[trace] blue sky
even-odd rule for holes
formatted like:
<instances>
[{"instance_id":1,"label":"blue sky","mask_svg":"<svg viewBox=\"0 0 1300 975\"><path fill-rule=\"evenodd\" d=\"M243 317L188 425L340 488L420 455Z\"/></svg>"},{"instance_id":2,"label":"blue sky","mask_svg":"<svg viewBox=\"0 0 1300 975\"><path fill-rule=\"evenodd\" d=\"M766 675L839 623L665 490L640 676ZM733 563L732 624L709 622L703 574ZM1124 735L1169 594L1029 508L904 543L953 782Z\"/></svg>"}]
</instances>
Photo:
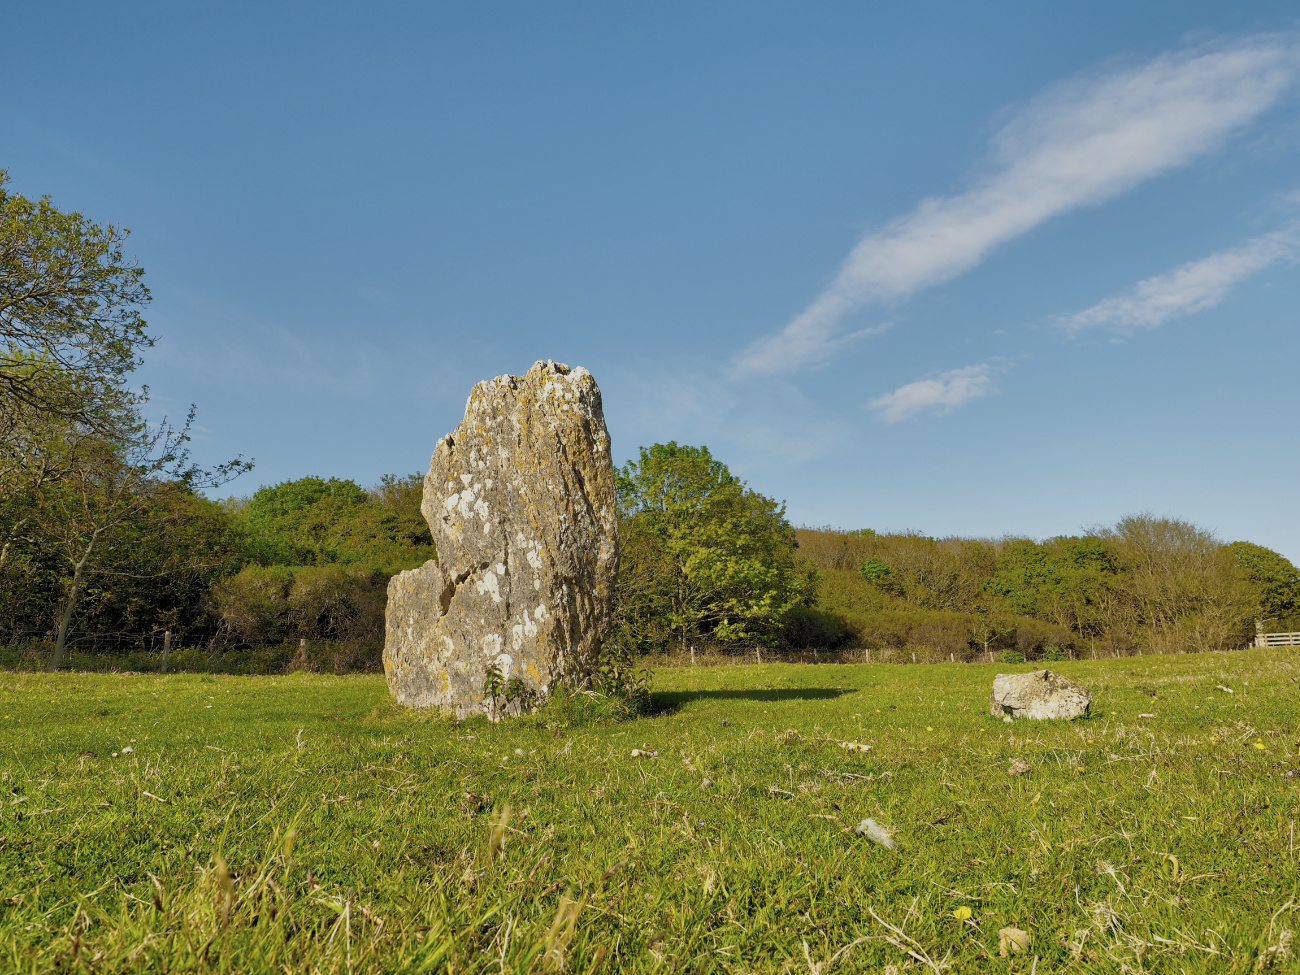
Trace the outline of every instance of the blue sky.
<instances>
[{"instance_id":1,"label":"blue sky","mask_svg":"<svg viewBox=\"0 0 1300 975\"><path fill-rule=\"evenodd\" d=\"M157 341L140 372L156 416L198 405L197 459L212 464L241 452L258 466L233 492L317 472L374 484L383 473L424 470L436 439L458 423L472 383L549 357L591 369L601 386L617 459L657 440L704 444L761 492L786 500L793 522L970 535L1058 535L1148 509L1270 546L1300 562L1300 381L1300 22L1292 3L1089 3L223 4L8 3L0 75L0 160L15 189L126 227L155 298L147 314Z\"/></svg>"}]
</instances>

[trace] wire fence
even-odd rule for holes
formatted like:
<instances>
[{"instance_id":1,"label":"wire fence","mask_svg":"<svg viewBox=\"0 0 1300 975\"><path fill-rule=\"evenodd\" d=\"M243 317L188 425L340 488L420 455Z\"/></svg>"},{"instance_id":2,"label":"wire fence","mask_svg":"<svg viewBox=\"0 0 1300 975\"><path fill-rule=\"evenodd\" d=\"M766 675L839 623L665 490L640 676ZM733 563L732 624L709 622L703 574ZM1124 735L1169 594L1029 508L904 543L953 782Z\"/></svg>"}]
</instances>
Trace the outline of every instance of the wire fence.
<instances>
[{"instance_id":1,"label":"wire fence","mask_svg":"<svg viewBox=\"0 0 1300 975\"><path fill-rule=\"evenodd\" d=\"M131 673L170 672L263 675L306 671L316 673L382 673L382 640L335 641L298 639L260 643L235 643L202 631L192 634L177 630L158 629L145 632L116 632L88 634L68 640L60 670ZM55 641L45 634L0 645L0 665L2 669L31 671L48 670L54 657Z\"/></svg>"}]
</instances>

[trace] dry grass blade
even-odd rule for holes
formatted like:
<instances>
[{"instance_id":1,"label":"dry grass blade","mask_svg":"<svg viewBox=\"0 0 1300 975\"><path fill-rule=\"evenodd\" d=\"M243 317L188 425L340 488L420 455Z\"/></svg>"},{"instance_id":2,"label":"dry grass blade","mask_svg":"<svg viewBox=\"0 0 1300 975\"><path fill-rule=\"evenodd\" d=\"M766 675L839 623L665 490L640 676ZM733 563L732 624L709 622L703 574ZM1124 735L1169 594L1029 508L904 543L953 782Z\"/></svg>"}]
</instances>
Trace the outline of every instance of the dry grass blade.
<instances>
[{"instance_id":1,"label":"dry grass blade","mask_svg":"<svg viewBox=\"0 0 1300 975\"><path fill-rule=\"evenodd\" d=\"M507 802L494 818L490 830L487 855L489 863L504 855L505 840L512 812L512 806Z\"/></svg>"},{"instance_id":2,"label":"dry grass blade","mask_svg":"<svg viewBox=\"0 0 1300 975\"><path fill-rule=\"evenodd\" d=\"M216 860L214 876L221 902L220 910L221 916L221 926L223 930L228 926L231 909L234 900L235 890L234 883L224 858L218 856Z\"/></svg>"},{"instance_id":3,"label":"dry grass blade","mask_svg":"<svg viewBox=\"0 0 1300 975\"><path fill-rule=\"evenodd\" d=\"M937 975L949 967L947 957L936 962L920 944L905 934L901 927L897 927L879 917L875 912L873 907L869 907L869 912L874 919L888 930L891 934L884 936L884 940L898 949L903 951L915 960L926 966Z\"/></svg>"},{"instance_id":4,"label":"dry grass blade","mask_svg":"<svg viewBox=\"0 0 1300 975\"><path fill-rule=\"evenodd\" d=\"M546 937L542 960L548 970L557 971L563 970L565 952L574 934L578 917L582 909L582 903L574 901L568 892L561 897L554 919Z\"/></svg>"}]
</instances>

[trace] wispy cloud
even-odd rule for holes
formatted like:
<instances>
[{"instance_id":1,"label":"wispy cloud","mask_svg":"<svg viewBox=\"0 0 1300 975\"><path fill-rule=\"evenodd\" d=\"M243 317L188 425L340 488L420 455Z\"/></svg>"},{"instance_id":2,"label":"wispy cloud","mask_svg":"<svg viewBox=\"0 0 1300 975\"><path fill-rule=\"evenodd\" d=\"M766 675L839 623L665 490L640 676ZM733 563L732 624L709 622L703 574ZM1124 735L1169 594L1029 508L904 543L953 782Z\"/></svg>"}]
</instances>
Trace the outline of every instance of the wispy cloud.
<instances>
[{"instance_id":1,"label":"wispy cloud","mask_svg":"<svg viewBox=\"0 0 1300 975\"><path fill-rule=\"evenodd\" d=\"M1121 331L1156 327L1173 318L1191 314L1218 305L1238 283L1280 262L1300 258L1300 221L1276 231L1252 238L1238 246L1183 265L1168 273L1142 280L1127 293L1107 299L1081 312L1061 319L1059 324L1073 333L1091 327L1106 326Z\"/></svg>"},{"instance_id":2,"label":"wispy cloud","mask_svg":"<svg viewBox=\"0 0 1300 975\"><path fill-rule=\"evenodd\" d=\"M1172 52L1138 66L1080 78L1052 88L1016 114L991 140L991 172L962 194L925 199L913 211L865 237L851 252L831 284L779 333L753 343L733 360L733 375L785 372L821 363L843 344L841 319L866 301L898 301L924 288L950 279L981 263L990 250L1071 209L1105 201L1162 172L1186 163L1220 145L1226 137L1267 110L1294 81L1300 59L1291 39L1268 35L1216 47Z\"/></svg>"},{"instance_id":3,"label":"wispy cloud","mask_svg":"<svg viewBox=\"0 0 1300 975\"><path fill-rule=\"evenodd\" d=\"M994 363L990 362L946 371L902 386L869 402L868 408L878 413L884 422L892 424L908 419L922 412L946 413L997 390L993 383Z\"/></svg>"}]
</instances>

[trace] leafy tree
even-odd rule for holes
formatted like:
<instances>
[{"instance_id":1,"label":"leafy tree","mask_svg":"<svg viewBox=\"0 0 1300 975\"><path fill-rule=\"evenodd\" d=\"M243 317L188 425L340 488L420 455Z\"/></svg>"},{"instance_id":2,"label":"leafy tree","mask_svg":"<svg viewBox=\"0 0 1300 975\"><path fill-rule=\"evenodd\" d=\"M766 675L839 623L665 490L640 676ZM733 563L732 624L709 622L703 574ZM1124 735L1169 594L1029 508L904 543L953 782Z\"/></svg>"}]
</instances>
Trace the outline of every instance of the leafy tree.
<instances>
[{"instance_id":1,"label":"leafy tree","mask_svg":"<svg viewBox=\"0 0 1300 975\"><path fill-rule=\"evenodd\" d=\"M435 556L431 533L419 509L423 482L419 474L402 477L386 476L378 487L368 492L351 480L310 476L259 489L250 499L242 499L229 506L246 530L251 559L261 564L295 566L340 564L370 567L391 574L417 566Z\"/></svg>"},{"instance_id":2,"label":"leafy tree","mask_svg":"<svg viewBox=\"0 0 1300 975\"><path fill-rule=\"evenodd\" d=\"M1258 607L1258 615L1261 620L1290 618L1300 615L1300 571L1285 557L1271 550L1253 543L1238 541L1224 547L1236 574L1252 587Z\"/></svg>"},{"instance_id":3,"label":"leafy tree","mask_svg":"<svg viewBox=\"0 0 1300 975\"><path fill-rule=\"evenodd\" d=\"M674 442L640 449L639 458L626 464L618 474L621 551L618 611L621 638L638 644L638 650L673 639L685 650L692 639L708 639L724 644L745 641L773 643L788 611L806 602L813 579L797 571L794 555L797 540L780 504L749 489L704 447L680 446Z\"/></svg>"},{"instance_id":4,"label":"leafy tree","mask_svg":"<svg viewBox=\"0 0 1300 975\"><path fill-rule=\"evenodd\" d=\"M874 582L884 579L892 574L892 569L883 559L874 556L863 560L859 563L858 572L865 579Z\"/></svg>"},{"instance_id":5,"label":"leafy tree","mask_svg":"<svg viewBox=\"0 0 1300 975\"><path fill-rule=\"evenodd\" d=\"M1084 635L1099 633L1116 576L1111 552L1102 538L1057 538L1040 544L1023 538L1005 542L997 558L996 571L983 583L986 592L1002 597L1011 612L1048 619Z\"/></svg>"},{"instance_id":6,"label":"leafy tree","mask_svg":"<svg viewBox=\"0 0 1300 975\"><path fill-rule=\"evenodd\" d=\"M34 201L4 189L8 174L0 169L0 487L13 490L48 482L71 469L69 446L89 434L101 439L117 439L135 418L132 410L144 397L127 389L126 376L138 363L138 352L152 344L139 309L150 300L141 268L125 256L123 245L130 231L109 225L101 227L78 213L59 211L46 196ZM50 437L52 423L61 431L61 437Z\"/></svg>"}]
</instances>

